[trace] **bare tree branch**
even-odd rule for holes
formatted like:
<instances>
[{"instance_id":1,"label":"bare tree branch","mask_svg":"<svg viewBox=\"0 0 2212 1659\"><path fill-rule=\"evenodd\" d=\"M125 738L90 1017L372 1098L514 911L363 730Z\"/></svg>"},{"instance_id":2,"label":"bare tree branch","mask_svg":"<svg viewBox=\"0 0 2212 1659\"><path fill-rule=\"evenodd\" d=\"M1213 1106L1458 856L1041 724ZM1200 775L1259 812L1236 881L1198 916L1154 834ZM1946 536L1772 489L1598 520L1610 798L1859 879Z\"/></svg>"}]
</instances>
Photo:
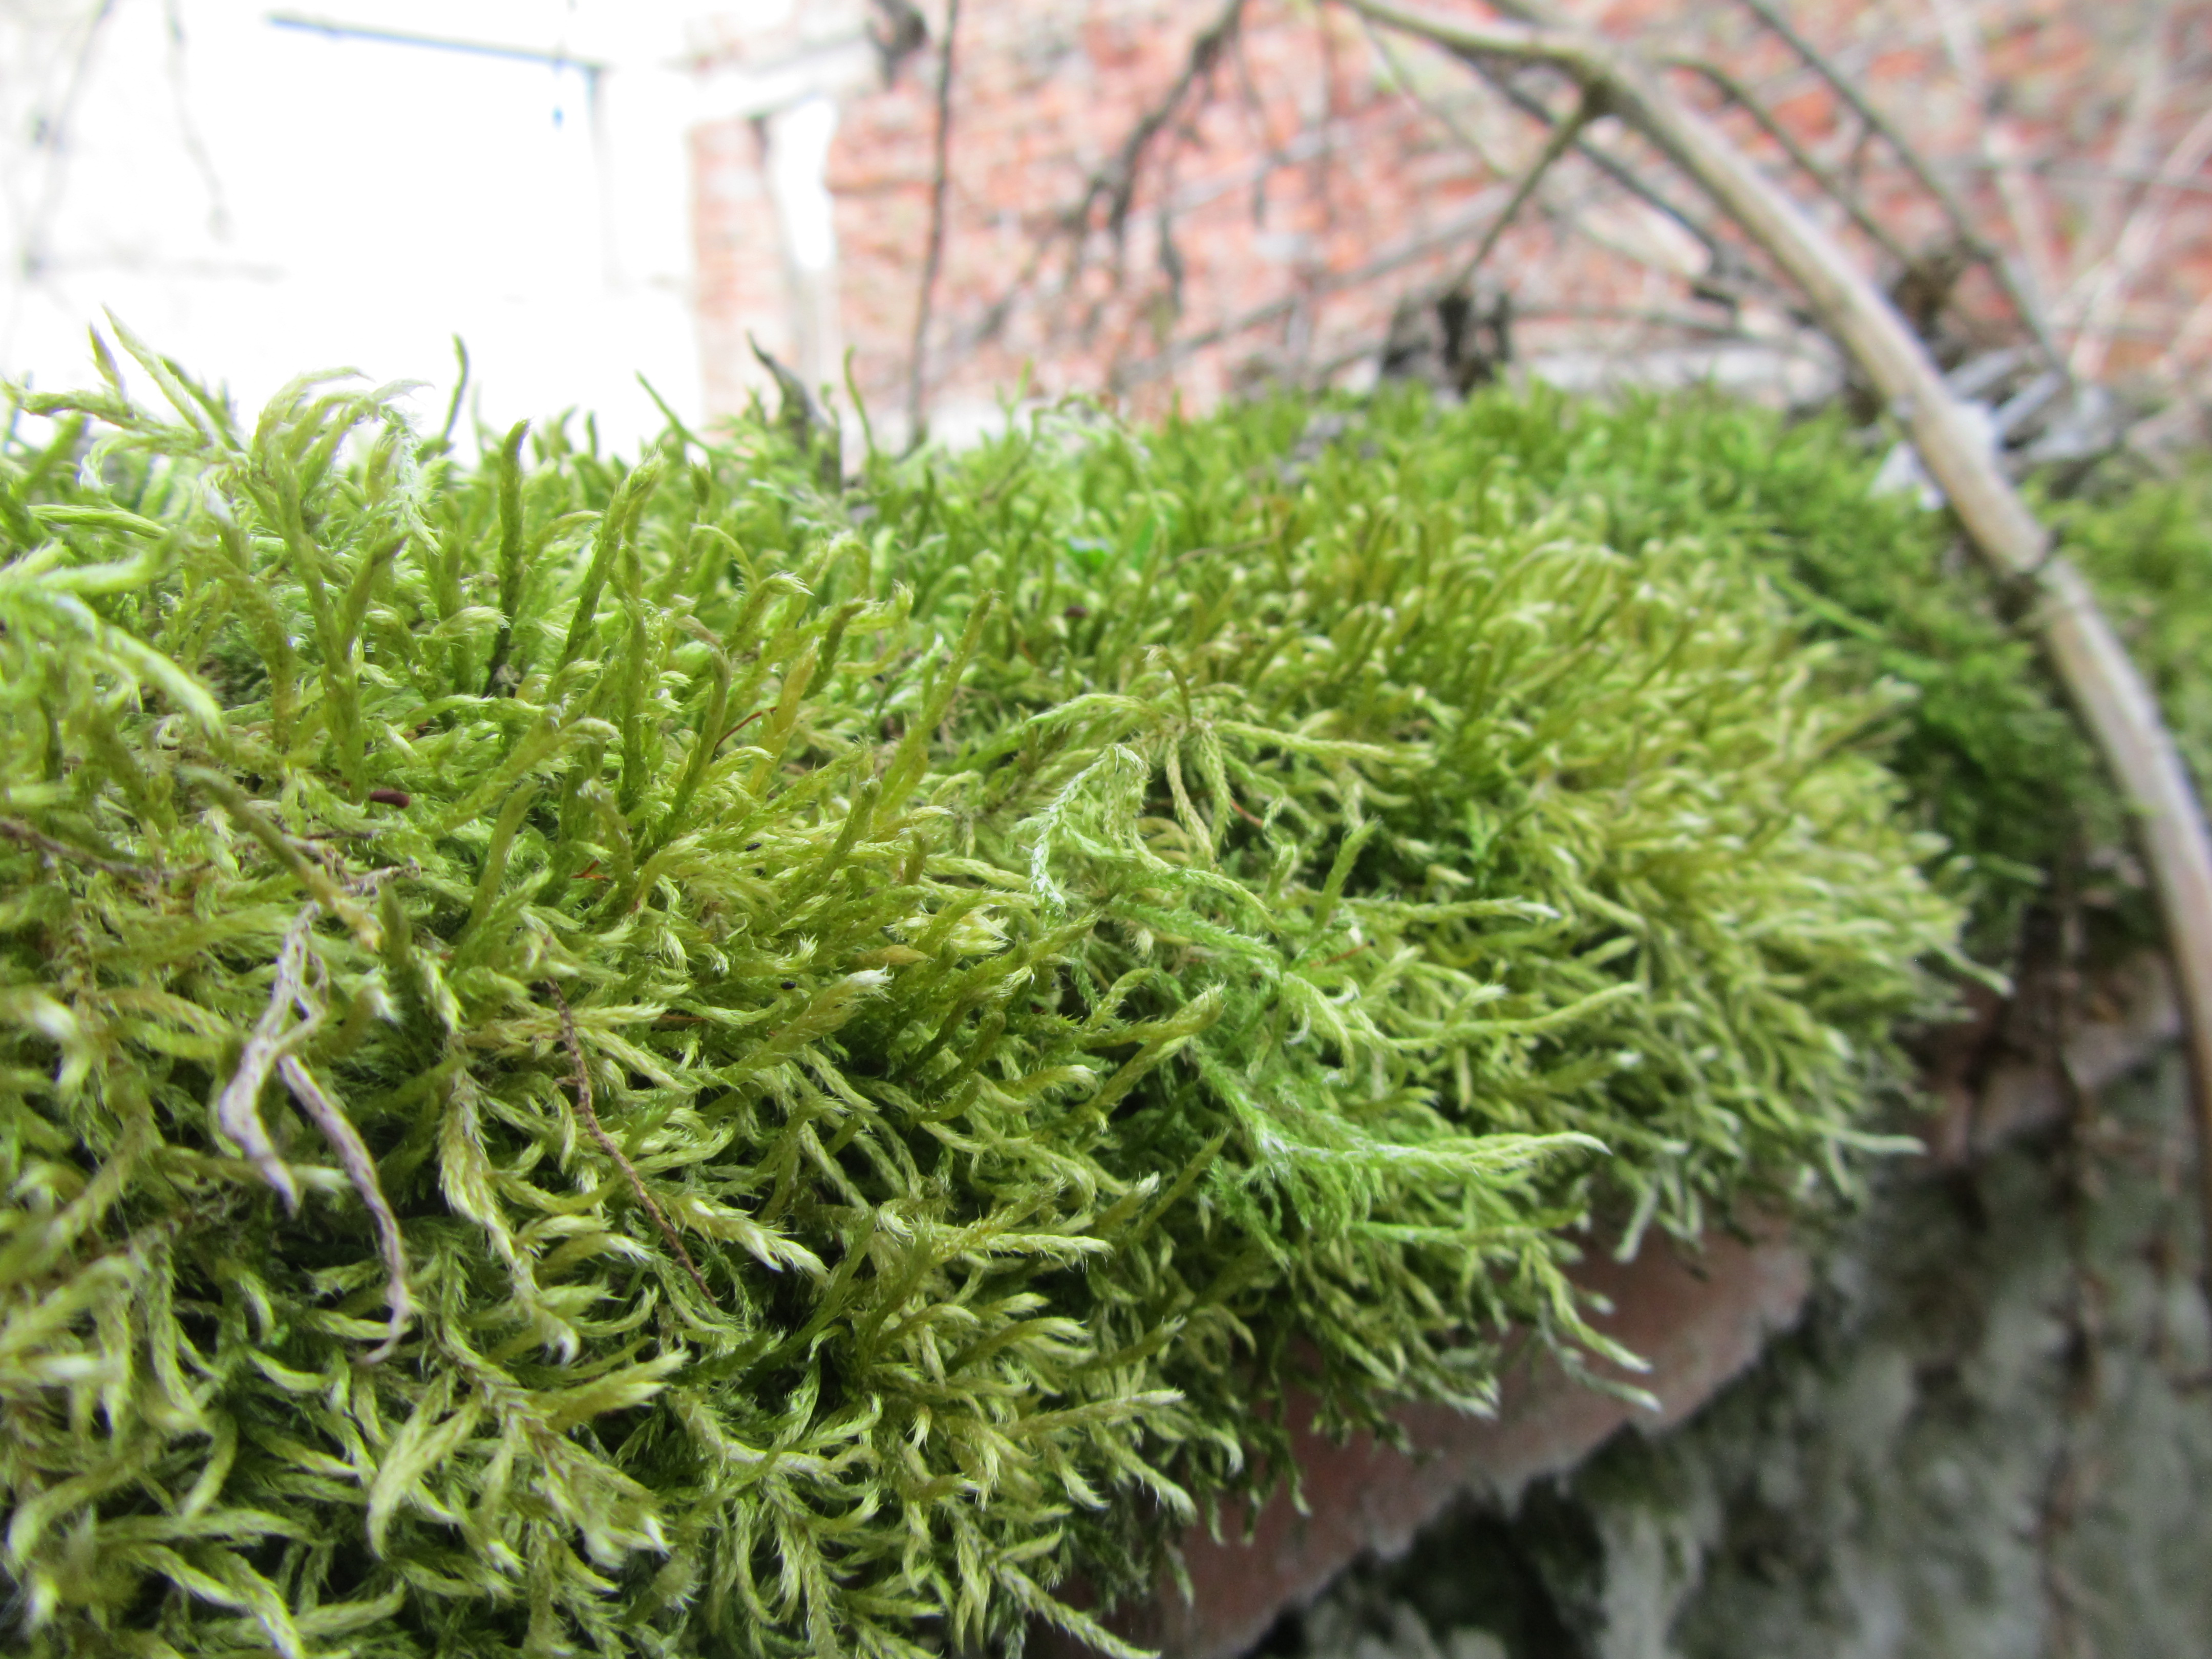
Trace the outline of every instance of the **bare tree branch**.
<instances>
[{"instance_id":1,"label":"bare tree branch","mask_svg":"<svg viewBox=\"0 0 2212 1659\"><path fill-rule=\"evenodd\" d=\"M1720 245L1711 228L1663 193L1585 131L1577 138L1577 151L1618 185L1681 227L1705 248L1717 264L1723 260ZM1538 99L1477 56L1470 65L1518 110L1550 128L1559 119Z\"/></svg>"},{"instance_id":2,"label":"bare tree branch","mask_svg":"<svg viewBox=\"0 0 2212 1659\"><path fill-rule=\"evenodd\" d=\"M1091 177L1081 198L1066 212L1065 223L1079 239L1089 230L1091 211L1103 198L1107 204L1106 228L1118 239L1126 225L1145 155L1156 137L1176 114L1193 87L1209 74L1240 27L1246 0L1229 0L1213 22L1194 37L1183 69L1167 93L1137 120L1111 161Z\"/></svg>"},{"instance_id":3,"label":"bare tree branch","mask_svg":"<svg viewBox=\"0 0 2212 1659\"><path fill-rule=\"evenodd\" d=\"M1455 112L1423 93L1409 65L1401 58L1395 42L1364 15L1359 15L1359 24L1373 48L1386 64L1397 85L1409 98L1473 155L1492 173L1501 176L1508 171L1491 154L1486 143L1460 122Z\"/></svg>"},{"instance_id":4,"label":"bare tree branch","mask_svg":"<svg viewBox=\"0 0 2212 1659\"><path fill-rule=\"evenodd\" d=\"M2179 192L2160 185L2148 189L2130 216L2109 253L2103 255L2076 279L2075 289L2082 295L2072 365L2076 374L2091 378L2101 370L2129 286L2150 258L2167 223ZM2206 112L2180 139L2158 171L2161 175L2191 176L2212 157L2212 111Z\"/></svg>"},{"instance_id":5,"label":"bare tree branch","mask_svg":"<svg viewBox=\"0 0 2212 1659\"><path fill-rule=\"evenodd\" d=\"M1862 231L1901 266L1911 264L1912 257L1849 187L1801 145L1752 90L1719 64L1701 59L1686 58L1664 60L1670 65L1703 76L1749 117L1828 198L1841 206Z\"/></svg>"},{"instance_id":6,"label":"bare tree branch","mask_svg":"<svg viewBox=\"0 0 2212 1659\"><path fill-rule=\"evenodd\" d=\"M1817 46L1801 33L1771 0L1741 0L1743 4L1817 73L1869 131L1878 134L1915 179L1940 205L1960 243L1988 269L2023 325L2031 331L2051 366L2062 367L2064 361L2047 319L2005 255L1983 238L1965 205L1914 145Z\"/></svg>"},{"instance_id":7,"label":"bare tree branch","mask_svg":"<svg viewBox=\"0 0 2212 1659\"><path fill-rule=\"evenodd\" d=\"M1084 248L1093 211L1103 198L1109 204L1106 228L1118 241L1123 236L1145 153L1180 109L1194 86L1210 74L1239 28L1246 0L1229 0L1213 22L1194 39L1184 68L1169 90L1137 120L1110 161L1091 174L1079 199L1054 215L1045 234L1037 238L1024 264L983 313L971 337L976 343L994 338L1004 328L1017 300L1036 281L1059 238L1066 237L1074 246L1061 290L1071 291L1084 266Z\"/></svg>"},{"instance_id":8,"label":"bare tree branch","mask_svg":"<svg viewBox=\"0 0 2212 1659\"><path fill-rule=\"evenodd\" d=\"M2046 315L2056 285L2051 266L2052 240L2043 204L2027 186L2023 167L1997 103L1991 97L1984 70L1977 25L1953 0L1926 0L1964 90L1981 118L1974 123L1978 146L1991 166L1991 177L2011 226L2013 244L2019 252L2024 291L2039 314Z\"/></svg>"},{"instance_id":9,"label":"bare tree branch","mask_svg":"<svg viewBox=\"0 0 2212 1659\"><path fill-rule=\"evenodd\" d=\"M1277 299L1177 340L1152 356L1117 367L1117 384L1124 386L1161 378L1195 354L1236 337L1285 319L1299 305L1353 289L1449 250L1478 227L1492 222L1491 202L1505 193L1502 185L1483 193L1469 210L1437 231L1407 242L1358 267L1328 276L1307 295Z\"/></svg>"},{"instance_id":10,"label":"bare tree branch","mask_svg":"<svg viewBox=\"0 0 2212 1659\"><path fill-rule=\"evenodd\" d=\"M208 198L210 229L218 240L227 240L230 233L230 215L222 179L192 112L186 76L186 39L179 0L165 0L165 21L167 48L167 68L183 147L202 179Z\"/></svg>"},{"instance_id":11,"label":"bare tree branch","mask_svg":"<svg viewBox=\"0 0 2212 1659\"><path fill-rule=\"evenodd\" d=\"M942 267L945 237L951 120L951 97L956 66L955 52L962 0L948 0L937 91L929 227L909 356L907 410L909 449L926 441L927 345L935 291Z\"/></svg>"}]
</instances>

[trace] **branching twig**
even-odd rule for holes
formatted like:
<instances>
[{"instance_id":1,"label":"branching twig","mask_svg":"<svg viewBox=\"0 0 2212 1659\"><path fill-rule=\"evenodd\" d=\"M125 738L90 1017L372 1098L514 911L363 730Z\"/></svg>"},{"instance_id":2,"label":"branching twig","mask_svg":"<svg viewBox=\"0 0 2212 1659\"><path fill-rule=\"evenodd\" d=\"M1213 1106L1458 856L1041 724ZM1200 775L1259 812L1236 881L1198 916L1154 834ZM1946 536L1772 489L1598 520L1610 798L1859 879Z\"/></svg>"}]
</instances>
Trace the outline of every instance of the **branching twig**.
<instances>
[{"instance_id":1,"label":"branching twig","mask_svg":"<svg viewBox=\"0 0 2212 1659\"><path fill-rule=\"evenodd\" d=\"M230 233L230 216L220 175L192 113L186 81L186 41L179 0L165 0L165 20L167 46L167 69L183 147L202 179L209 199L210 231L219 239L227 240Z\"/></svg>"},{"instance_id":2,"label":"branching twig","mask_svg":"<svg viewBox=\"0 0 2212 1659\"><path fill-rule=\"evenodd\" d=\"M1695 58L1668 59L1670 65L1702 76L1732 102L1743 110L1827 198L1840 205L1862 231L1901 266L1911 264L1912 257L1851 190L1799 143L1752 90L1719 64Z\"/></svg>"},{"instance_id":3,"label":"branching twig","mask_svg":"<svg viewBox=\"0 0 2212 1659\"><path fill-rule=\"evenodd\" d=\"M1449 107L1431 99L1421 90L1409 66L1404 62L1389 37L1376 27L1371 20L1361 15L1358 21L1371 46L1384 62L1401 90L1481 162L1489 172L1501 175L1506 172L1490 154L1487 145L1471 130L1462 124Z\"/></svg>"},{"instance_id":4,"label":"branching twig","mask_svg":"<svg viewBox=\"0 0 2212 1659\"><path fill-rule=\"evenodd\" d=\"M1504 189L1502 185L1478 198L1474 207L1437 231L1397 247L1357 268L1328 276L1304 296L1285 297L1262 305L1171 343L1155 355L1118 367L1120 383L1126 386L1158 378L1195 353L1288 316L1303 298L1312 300L1346 291L1448 251L1478 225L1486 224L1491 216L1488 203Z\"/></svg>"},{"instance_id":5,"label":"branching twig","mask_svg":"<svg viewBox=\"0 0 2212 1659\"><path fill-rule=\"evenodd\" d=\"M48 836L28 823L12 818L0 817L0 836L33 848L52 856L65 859L125 879L141 879L155 873L149 867L111 859Z\"/></svg>"},{"instance_id":6,"label":"branching twig","mask_svg":"<svg viewBox=\"0 0 2212 1659\"><path fill-rule=\"evenodd\" d=\"M1089 233L1092 211L1103 198L1108 202L1107 228L1118 239L1124 232L1144 155L1156 137L1175 116L1194 85L1212 70L1240 25L1245 0L1230 0L1213 23L1194 38L1184 69L1165 94L1139 118L1110 161L1091 175L1081 196L1068 207L1055 213L1045 234L1036 239L1023 266L985 311L971 337L977 343L992 339L1003 329L1018 298L1036 280L1060 236L1072 240L1074 250L1062 289L1072 290L1082 269L1084 242Z\"/></svg>"},{"instance_id":7,"label":"branching twig","mask_svg":"<svg viewBox=\"0 0 2212 1659\"><path fill-rule=\"evenodd\" d=\"M2047 319L2005 256L1982 237L1963 203L1941 178L1917 148L1823 52L1799 31L1771 0L1741 0L1742 3L1810 67L1871 132L1876 133L1945 213L1955 238L1991 275L2023 325L2029 329L2051 366L2062 367L2064 360Z\"/></svg>"},{"instance_id":8,"label":"branching twig","mask_svg":"<svg viewBox=\"0 0 2212 1659\"><path fill-rule=\"evenodd\" d=\"M639 1170L603 1126L596 1112L592 1084L574 1015L557 984L546 981L557 1011L562 1039L571 1063L571 1084L578 1112L587 1131L602 1152L622 1170L638 1202L651 1218L684 1269L711 1305L715 1302L714 1295L662 1207L648 1190Z\"/></svg>"},{"instance_id":9,"label":"branching twig","mask_svg":"<svg viewBox=\"0 0 2212 1659\"><path fill-rule=\"evenodd\" d=\"M950 161L949 153L956 44L962 0L948 0L937 91L929 226L909 356L907 410L909 449L926 439L927 340L944 254Z\"/></svg>"},{"instance_id":10,"label":"branching twig","mask_svg":"<svg viewBox=\"0 0 2212 1659\"><path fill-rule=\"evenodd\" d=\"M1577 136L1577 150L1609 179L1688 232L1717 263L1723 258L1718 240L1711 228L1640 175L1625 161L1598 143L1586 131ZM1541 101L1478 57L1469 60L1471 66L1519 111L1550 128L1559 119Z\"/></svg>"},{"instance_id":11,"label":"branching twig","mask_svg":"<svg viewBox=\"0 0 2212 1659\"><path fill-rule=\"evenodd\" d=\"M1927 0L1965 95L1981 117L1974 124L1978 145L1993 166L1991 177L2011 228L2013 246L2018 251L2026 292L2039 313L2045 314L2056 286L2051 263L2051 239L2042 204L2024 183L2024 168L2000 109L1990 96L1979 42L1978 20L1968 16L1951 0Z\"/></svg>"},{"instance_id":12,"label":"branching twig","mask_svg":"<svg viewBox=\"0 0 2212 1659\"><path fill-rule=\"evenodd\" d=\"M1170 122L1194 84L1209 74L1240 26L1246 0L1229 0L1213 22L1194 37L1183 69L1166 94L1138 120L1109 163L1092 175L1080 200L1067 213L1063 222L1079 240L1087 232L1092 210L1103 198L1108 203L1107 228L1118 237L1127 222L1144 155L1156 136Z\"/></svg>"},{"instance_id":13,"label":"branching twig","mask_svg":"<svg viewBox=\"0 0 2212 1659\"><path fill-rule=\"evenodd\" d=\"M1584 129L1600 111L1591 99L1586 95L1570 116L1557 125L1537 157L1486 230L1476 248L1457 271L1447 291L1455 291L1466 287L1490 257L1506 229L1565 153L1578 141Z\"/></svg>"},{"instance_id":14,"label":"branching twig","mask_svg":"<svg viewBox=\"0 0 2212 1659\"><path fill-rule=\"evenodd\" d=\"M2153 185L2130 215L2112 248L2076 281L2083 295L2072 366L2081 377L2093 377L2101 369L2114 331L2113 325L2130 284L2150 258L2163 232L2177 192L2161 185ZM2206 112L2178 143L2158 172L2185 178L2196 173L2212 155L2212 112Z\"/></svg>"}]
</instances>

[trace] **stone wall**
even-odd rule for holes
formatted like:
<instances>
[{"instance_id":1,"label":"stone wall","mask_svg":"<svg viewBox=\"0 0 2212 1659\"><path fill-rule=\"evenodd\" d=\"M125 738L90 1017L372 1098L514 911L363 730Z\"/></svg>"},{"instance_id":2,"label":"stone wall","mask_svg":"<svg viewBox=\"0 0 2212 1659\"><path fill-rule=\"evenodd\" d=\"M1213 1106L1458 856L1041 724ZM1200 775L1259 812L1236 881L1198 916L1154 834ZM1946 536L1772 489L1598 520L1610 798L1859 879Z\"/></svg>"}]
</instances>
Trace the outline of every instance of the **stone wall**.
<instances>
[{"instance_id":1,"label":"stone wall","mask_svg":"<svg viewBox=\"0 0 2212 1659\"><path fill-rule=\"evenodd\" d=\"M2200 1254L2183 1069L2171 1048L2102 1090L2076 1090L2060 1120L1954 1164L1893 1170L1870 1205L1816 1250L1814 1284L1802 1322L1751 1370L1678 1428L1651 1435L1627 1426L1574 1473L1467 1498L1392 1562L1368 1559L1267 1633L1258 1652L1328 1659L2160 1659L2212 1653L2212 1574L2206 1564L2212 1469L2212 1328L2196 1275Z\"/></svg>"}]
</instances>

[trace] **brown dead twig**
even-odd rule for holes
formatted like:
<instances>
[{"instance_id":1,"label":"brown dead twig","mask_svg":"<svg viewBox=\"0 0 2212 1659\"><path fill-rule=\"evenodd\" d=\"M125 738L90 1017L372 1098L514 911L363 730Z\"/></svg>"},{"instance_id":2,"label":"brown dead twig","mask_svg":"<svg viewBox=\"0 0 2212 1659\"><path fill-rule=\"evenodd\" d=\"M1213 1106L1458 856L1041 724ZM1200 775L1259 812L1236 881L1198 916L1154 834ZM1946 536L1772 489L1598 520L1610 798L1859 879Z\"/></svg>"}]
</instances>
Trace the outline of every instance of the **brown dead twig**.
<instances>
[{"instance_id":1,"label":"brown dead twig","mask_svg":"<svg viewBox=\"0 0 2212 1659\"><path fill-rule=\"evenodd\" d=\"M545 983L557 1011L562 1038L571 1064L571 1085L579 1117L599 1148L622 1170L635 1199L655 1224L673 1255L709 1304L715 1305L714 1295L661 1206L647 1187L640 1171L604 1127L596 1112L594 1090L574 1014L558 985L549 981Z\"/></svg>"},{"instance_id":2,"label":"brown dead twig","mask_svg":"<svg viewBox=\"0 0 2212 1659\"><path fill-rule=\"evenodd\" d=\"M1192 89L1208 76L1241 27L1246 0L1229 0L1213 22L1194 37L1182 72L1166 93L1137 120L1111 161L1092 175L1081 198L1068 210L1063 223L1079 241L1089 230L1092 211L1103 199L1107 204L1105 228L1118 240L1124 233L1145 155L1153 141L1181 110Z\"/></svg>"},{"instance_id":3,"label":"brown dead twig","mask_svg":"<svg viewBox=\"0 0 2212 1659\"><path fill-rule=\"evenodd\" d=\"M952 96L961 0L948 0L936 95L936 121L933 141L929 226L909 355L907 409L909 449L926 441L927 346L936 289L943 262L945 239Z\"/></svg>"},{"instance_id":4,"label":"brown dead twig","mask_svg":"<svg viewBox=\"0 0 2212 1659\"><path fill-rule=\"evenodd\" d=\"M1964 203L1905 135L1865 94L1859 86L1794 25L1772 0L1741 0L1741 3L1792 51L1859 119L1864 131L1879 137L1943 212L1957 246L1987 270L2021 322L2032 333L2047 364L2060 368L2065 360L2046 316L2007 255L1981 235ZM1525 18L1531 15L1519 5L1507 4L1501 9Z\"/></svg>"},{"instance_id":5,"label":"brown dead twig","mask_svg":"<svg viewBox=\"0 0 2212 1659\"><path fill-rule=\"evenodd\" d=\"M2155 702L2081 574L2062 556L2002 471L1993 448L1896 309L1833 238L1713 125L1673 95L1644 62L1559 16L1547 0L1498 0L1518 21L1486 25L1464 21L1393 0L1344 0L1357 11L1474 60L1549 65L1656 146L1793 281L1820 321L1887 400L1984 560L1998 576L2038 596L2031 623L2129 805L2157 890L2182 994L2198 1124L2201 1200L2212 1224L2212 848L2200 805ZM1766 0L1746 0L1765 15Z\"/></svg>"},{"instance_id":6,"label":"brown dead twig","mask_svg":"<svg viewBox=\"0 0 2212 1659\"><path fill-rule=\"evenodd\" d=\"M987 308L971 333L971 345L994 339L1003 331L1018 299L1035 284L1058 243L1064 239L1073 243L1067 270L1060 284L1063 293L1072 292L1085 266L1085 245L1092 228L1092 215L1103 199L1107 206L1104 228L1118 245L1123 240L1146 156L1158 137L1182 112L1193 89L1208 79L1242 27L1246 0L1228 0L1213 21L1194 36L1182 70L1166 92L1139 116L1110 159L1088 176L1080 196L1053 215L1042 234L1036 237L1023 267Z\"/></svg>"},{"instance_id":7,"label":"brown dead twig","mask_svg":"<svg viewBox=\"0 0 2212 1659\"><path fill-rule=\"evenodd\" d=\"M0 817L0 836L33 848L50 857L64 859L124 879L143 879L157 873L149 867L113 859L57 839L20 820Z\"/></svg>"},{"instance_id":8,"label":"brown dead twig","mask_svg":"<svg viewBox=\"0 0 2212 1659\"><path fill-rule=\"evenodd\" d=\"M1607 179L1673 222L1695 240L1717 268L1727 262L1723 244L1711 226L1648 180L1633 166L1601 143L1586 128L1574 137L1573 149ZM1563 119L1494 64L1477 60L1470 66L1515 108L1549 129Z\"/></svg>"},{"instance_id":9,"label":"brown dead twig","mask_svg":"<svg viewBox=\"0 0 2212 1659\"><path fill-rule=\"evenodd\" d=\"M1484 264L1514 219L1567 150L1577 142L1584 130L1602 110L1599 100L1586 93L1574 111L1554 127L1539 155L1491 223L1473 253L1462 264L1446 289L1454 292L1466 288Z\"/></svg>"}]
</instances>

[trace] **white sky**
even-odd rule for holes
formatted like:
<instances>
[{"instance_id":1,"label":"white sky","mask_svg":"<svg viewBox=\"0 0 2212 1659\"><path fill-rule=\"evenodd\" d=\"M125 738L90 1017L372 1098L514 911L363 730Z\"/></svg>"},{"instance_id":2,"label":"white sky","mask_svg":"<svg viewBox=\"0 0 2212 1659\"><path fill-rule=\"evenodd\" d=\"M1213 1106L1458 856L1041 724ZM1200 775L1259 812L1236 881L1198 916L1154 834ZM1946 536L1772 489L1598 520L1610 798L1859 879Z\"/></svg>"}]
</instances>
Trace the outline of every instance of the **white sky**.
<instances>
[{"instance_id":1,"label":"white sky","mask_svg":"<svg viewBox=\"0 0 2212 1659\"><path fill-rule=\"evenodd\" d=\"M109 306L146 339L205 379L227 382L247 410L307 368L356 366L375 380L431 380L416 407L441 410L453 374L452 334L468 341L484 421L495 425L572 406L598 410L603 434L627 446L659 422L633 376L641 370L688 419L699 410L697 349L689 303L688 77L676 68L690 6L654 0L336 0L278 8L234 0L116 0L88 55L80 52L91 0L16 0L0 9L0 373L50 388L91 380L83 328ZM589 75L576 68L317 33L270 21L283 14L560 52L605 62L596 143ZM36 121L55 125L67 109L62 147L32 141Z\"/></svg>"}]
</instances>

